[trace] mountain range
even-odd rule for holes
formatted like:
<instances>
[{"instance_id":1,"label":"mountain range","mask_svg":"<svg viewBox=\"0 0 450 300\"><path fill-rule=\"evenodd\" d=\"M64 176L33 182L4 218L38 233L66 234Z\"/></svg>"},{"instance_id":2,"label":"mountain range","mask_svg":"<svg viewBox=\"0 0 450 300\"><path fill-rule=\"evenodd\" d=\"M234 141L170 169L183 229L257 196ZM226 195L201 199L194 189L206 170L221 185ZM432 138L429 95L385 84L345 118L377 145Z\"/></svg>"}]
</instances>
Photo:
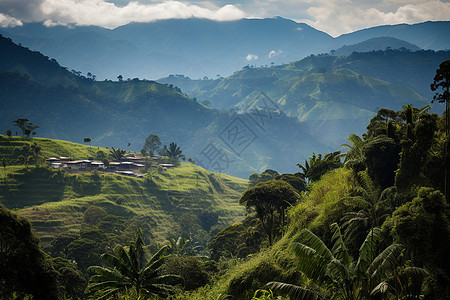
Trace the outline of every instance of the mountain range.
<instances>
[{"instance_id":1,"label":"mountain range","mask_svg":"<svg viewBox=\"0 0 450 300\"><path fill-rule=\"evenodd\" d=\"M156 79L173 74L181 74L194 78L227 76L246 65L255 66L276 65L299 60L311 54L327 53L342 47L360 43L372 38L390 37L402 40L408 44L407 49L415 48L441 50L450 48L450 22L429 22L411 25L396 25L375 27L340 36L335 38L306 24L278 17L265 19L244 19L233 21L221 22L203 19L178 19L164 20L147 23L134 23L118 27L111 30L95 26L75 27L59 26L47 27L40 23L27 23L22 26L1 29L0 33L23 45L53 58L71 70L79 71L83 74L92 73L100 79L115 79L119 74L126 78L141 78ZM405 47L392 39L382 47ZM376 50L380 49L375 46L367 49Z\"/></svg>"},{"instance_id":2,"label":"mountain range","mask_svg":"<svg viewBox=\"0 0 450 300\"><path fill-rule=\"evenodd\" d=\"M212 109L181 93L177 88L152 81L136 80L118 82L106 81L98 81L75 75L63 68L54 60L15 44L11 40L1 37L0 42L0 73L0 103L2 107L0 114L0 127L4 133L8 128L14 132L19 130L12 121L19 118L26 118L41 127L37 130L39 136L81 142L85 137L89 137L94 145L140 151L147 136L151 134L159 135L164 145L174 141L180 146L187 158L192 158L199 165L214 171L218 171L245 178L251 173L279 165L279 170L296 171L295 162L308 155L314 148L329 150L309 134L306 128L294 119L278 112L267 125L263 126L248 115L241 115L237 113ZM301 151L297 150L303 142L308 144Z\"/></svg>"},{"instance_id":3,"label":"mountain range","mask_svg":"<svg viewBox=\"0 0 450 300\"><path fill-rule=\"evenodd\" d=\"M417 50L422 41L418 34L415 45L396 38L372 38L324 54L314 55L286 64L257 67L249 64L241 67L230 76L195 80L183 75L173 75L154 81L133 78L116 81L107 80L97 81L95 75L84 76L79 72L62 66L54 59L16 44L11 39L0 37L0 105L0 130L15 129L12 120L26 118L39 125L38 135L77 142L89 137L94 145L140 151L146 137L151 134L159 135L164 145L176 141L186 156L207 169L245 178L251 173L273 168L281 172L297 172L296 164L316 152L325 153L337 150L351 133L361 134L371 118L380 107L396 110L409 103L420 107L430 103L432 94L429 85L439 64L450 57L450 51ZM73 28L59 26L47 28L37 23L8 29L9 33L20 34L37 44L63 46L56 41L74 42L73 46L65 48L75 63L80 61L101 67L110 59L110 67L116 67L121 57L125 57L145 71L145 63L131 52L120 53L122 48L137 43L158 47L189 53L173 36L160 34L160 38L166 38L166 44L149 43L148 38L139 37L139 27L144 33L146 26L157 26L153 24L131 24L112 31L95 27ZM177 33L176 27L184 22L201 23L211 31L210 59L214 58L214 27L207 25L256 24L251 20L221 23L195 19L191 20L172 20L162 23L174 25L173 34ZM306 40L322 39L337 40L306 26L302 31ZM278 28L273 24L300 25L292 21L278 18L261 20L258 24L270 23L266 31ZM447 26L446 21L408 26L403 29L434 26ZM76 41L86 43L86 35L91 37L91 48L77 49ZM114 44L102 44L105 36L120 33L122 40L105 39ZM325 47L328 43L310 42L307 47ZM230 46L230 52L243 50L238 42L235 47ZM223 32L229 34L228 43L232 40L233 31L223 28ZM289 35L279 39L290 45ZM442 111L442 106L434 105L433 111ZM347 56L336 56L346 51L353 53ZM404 27L393 26L392 33ZM75 35L67 39L68 31ZM98 50L101 43L105 52ZM127 37L134 42L124 42ZM436 40L440 33L436 28ZM134 26L134 31L125 31ZM104 60L97 56L102 53ZM196 37L199 44L202 38ZM302 49L296 51L314 51ZM174 55L168 52L163 55Z\"/></svg>"}]
</instances>

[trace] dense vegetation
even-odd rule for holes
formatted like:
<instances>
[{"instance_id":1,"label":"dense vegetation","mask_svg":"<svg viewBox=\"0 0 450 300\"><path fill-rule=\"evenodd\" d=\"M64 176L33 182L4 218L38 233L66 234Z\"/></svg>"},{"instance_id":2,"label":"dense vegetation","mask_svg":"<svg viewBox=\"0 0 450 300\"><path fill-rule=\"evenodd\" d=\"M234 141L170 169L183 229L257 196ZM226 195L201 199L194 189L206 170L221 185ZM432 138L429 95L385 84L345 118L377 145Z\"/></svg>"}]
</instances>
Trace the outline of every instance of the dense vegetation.
<instances>
[{"instance_id":1,"label":"dense vegetation","mask_svg":"<svg viewBox=\"0 0 450 300\"><path fill-rule=\"evenodd\" d=\"M371 121L363 138L350 135L343 166L337 159L339 152L325 155L312 155L304 164L299 163L299 172L294 174L280 174L272 170L250 176L249 188L242 196L240 202L246 205L249 213L246 219L220 231L213 229L212 215L175 214L183 230L199 229L198 233L179 230L180 239L172 231L171 256L167 257L158 254L148 261L158 262L154 267L161 278L168 278L162 292L171 294L173 299L202 299L227 295L240 299L250 299L255 292L271 300L271 293L289 295L293 299L366 299L374 297L402 299L423 295L427 299L444 299L449 296L449 266L446 251L450 245L449 211L445 195L446 136L445 117L428 112L429 107L418 108L408 105L400 111L381 109ZM112 252L115 243L124 244L133 239L137 228L143 227L143 239L151 244L147 247L153 254L163 245L169 245L167 241L159 240L154 229L164 227L168 231L173 230L168 223L160 223L138 217L141 208L130 206L137 194L122 199L123 203L103 202L86 194L76 201L84 203L84 208L77 209L71 202L72 212L64 217L72 217L83 210L81 228L66 234L46 238L45 249L53 258L46 256L39 248L36 238L28 234L29 243L34 243L37 272L55 272L47 284L55 293L55 297L86 297L81 292L87 284L86 270L93 265L101 266L100 254ZM81 178L86 193L94 193L93 177L100 175L99 182L108 181L117 175L82 174L70 175L33 165L17 165L3 167L4 178L13 178L22 170L29 174L38 171L41 178L47 173L66 178L73 176ZM51 216L61 211L68 199L18 210L20 215L30 217L39 233L44 229L33 215L58 203L58 210L53 210ZM131 283L130 288L119 290L105 289L131 299L146 295ZM31 288L27 290L19 285L22 279L18 278L15 285L1 293L33 294L37 300L41 296ZM66 286L61 274L62 263L78 282L77 286ZM208 226L213 237L206 252L203 245L201 226ZM19 138L2 136L2 145L10 140L38 143L43 139L33 138ZM178 197L199 183L190 182L185 185L178 185ZM151 180L120 177L129 189L140 181ZM159 185L167 175L153 174L152 185ZM124 257L121 249L135 249L139 239L129 248L115 248L115 254ZM102 291L94 287L104 277L96 277L88 291ZM73 178L70 187L73 196L80 192ZM190 169L182 164L172 171L179 174ZM27 222L2 208L10 219ZM66 258L77 261L76 265L67 265ZM95 269L100 276L108 276L102 269ZM211 255L211 259L198 257L200 253ZM2 203L7 204L9 199L3 194ZM52 228L58 228L58 224L49 220ZM126 209L126 213L120 216L119 209ZM217 183L213 183L214 189L221 189ZM202 218L196 226L194 218ZM114 265L112 257L106 260ZM8 245L4 250L8 258Z\"/></svg>"},{"instance_id":2,"label":"dense vegetation","mask_svg":"<svg viewBox=\"0 0 450 300\"><path fill-rule=\"evenodd\" d=\"M68 156L79 159L120 160L130 151L119 148L110 149L91 146L92 138L81 138L87 145L34 137L40 126L23 117L11 118L12 125L22 132L15 137L10 130L0 137L0 298L11 299L228 299L384 299L450 299L450 264L447 254L450 243L449 175L449 112L450 64L445 60L438 68L430 89L435 93L434 101L445 103L446 110L442 116L431 112L431 106L403 105L401 110L378 109L362 135L350 134L343 153L338 150L327 153L311 152L309 158L293 165L294 173L280 173L272 169L251 174L248 181L208 171L194 164L196 159L188 158L189 163L178 161L185 158L184 147L174 142L164 146L159 136L151 133L143 144L141 154L146 155L145 175L141 179L109 172L56 169L46 163L45 158L52 156ZM129 95L112 82L97 83L93 80L70 75L53 62L54 71L67 75L68 85L48 86L40 82L38 68L31 68L32 77L3 72L7 79L21 78L39 89L76 89L71 84L81 85L83 105L97 105L86 99L96 94L102 102L107 95L117 94L133 103L138 101L143 89L154 99L172 94L175 108L182 110L195 108L208 113L210 109L185 96L176 88L143 81L127 82ZM353 54L351 58L312 57L279 69L284 72L322 60L325 65L343 60L349 65L358 65L358 59L367 55L374 60L386 55L387 51L368 54ZM271 109L280 116L279 130L297 122ZM311 76L321 83L332 77L315 70ZM279 143L278 156L296 146L293 141L291 145ZM212 110L211 114L226 123L229 116ZM211 147L202 150L204 155L220 155ZM47 61L35 53L32 62L40 61L47 67ZM275 135L272 128L261 126L270 138ZM256 96L262 101L270 99L263 91ZM248 156L257 153L254 147L249 147ZM5 40L0 41L11 47L18 47ZM21 48L17 48L27 57L29 53ZM292 141L298 137L285 133ZM232 150L240 158L239 148ZM255 71L248 67L244 73ZM243 122L239 117L232 122Z\"/></svg>"}]
</instances>

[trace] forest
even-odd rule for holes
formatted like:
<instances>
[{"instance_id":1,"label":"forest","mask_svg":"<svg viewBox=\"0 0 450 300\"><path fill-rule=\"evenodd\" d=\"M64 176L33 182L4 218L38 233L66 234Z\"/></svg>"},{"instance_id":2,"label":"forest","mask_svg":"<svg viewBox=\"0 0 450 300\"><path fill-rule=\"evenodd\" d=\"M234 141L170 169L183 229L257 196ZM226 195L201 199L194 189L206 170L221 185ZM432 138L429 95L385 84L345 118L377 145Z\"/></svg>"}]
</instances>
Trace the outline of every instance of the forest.
<instances>
[{"instance_id":1,"label":"forest","mask_svg":"<svg viewBox=\"0 0 450 300\"><path fill-rule=\"evenodd\" d=\"M450 263L447 256L450 245L449 174L449 112L450 60L441 63L430 86L435 95L433 100L446 106L443 116L430 112L431 106L415 107L407 104L398 111L381 108L371 120L362 136L350 134L342 152L314 153L303 162L297 162L298 172L281 174L271 169L252 174L242 190L242 181L200 173L200 168L174 161L178 166L168 178L161 169L155 174L151 171L142 179L123 179L119 175L109 176L93 171L78 176L45 166L43 140L28 136L21 137L1 136L2 151L9 151L10 158L27 153L30 160L2 160L3 171L0 216L0 299L337 299L448 299L450 295ZM70 206L73 211L64 218L79 218L81 224L75 232L39 238L24 210L31 216L44 207L38 198L15 207L13 202L29 197L19 190L25 188L18 183L14 192L8 184L22 170L24 176L47 177L54 185L52 192L59 191L63 198L54 195L56 203L62 199L90 199L101 206ZM179 201L168 208L170 217L179 224L177 233L162 238L148 227L171 223L161 221L167 215L155 214L151 217L135 214L146 201L165 209L160 199L141 199L141 203L133 201L131 192L160 191L160 182L193 175L197 178L171 194L181 198L185 188L204 190L195 197L207 199L208 206L198 206L194 213L188 214ZM236 193L240 208L213 210L226 192L232 198ZM99 198L108 181L114 191L115 202ZM219 214L226 212L233 223L227 225ZM199 175L208 178L209 187L199 184ZM57 221L41 223L40 235L45 226L59 225ZM28 146L14 147L19 141L28 142ZM83 146L86 151L94 151L97 147ZM16 198L12 203L7 201L12 194ZM38 193L31 188L26 193Z\"/></svg>"}]
</instances>

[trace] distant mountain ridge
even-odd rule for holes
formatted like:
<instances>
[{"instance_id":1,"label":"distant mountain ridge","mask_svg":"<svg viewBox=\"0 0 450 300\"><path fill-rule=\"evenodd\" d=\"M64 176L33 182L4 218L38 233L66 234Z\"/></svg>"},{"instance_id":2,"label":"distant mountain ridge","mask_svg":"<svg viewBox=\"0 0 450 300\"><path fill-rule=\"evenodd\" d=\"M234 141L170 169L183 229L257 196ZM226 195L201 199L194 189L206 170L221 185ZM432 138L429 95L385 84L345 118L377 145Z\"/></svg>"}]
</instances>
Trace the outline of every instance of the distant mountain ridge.
<instances>
[{"instance_id":1,"label":"distant mountain ridge","mask_svg":"<svg viewBox=\"0 0 450 300\"><path fill-rule=\"evenodd\" d=\"M173 86L160 84L153 81L133 80L119 82L105 81L95 81L91 78L77 76L66 70L57 63L37 52L33 52L14 44L8 39L0 37L0 104L2 108L0 112L0 130L5 133L7 129L21 131L13 125L12 121L19 118L26 118L39 125L38 136L81 142L85 137L89 137L95 145L140 151L147 136L151 134L159 135L164 145L174 141L180 146L187 158L192 158L199 165L211 170L246 178L253 172L261 172L270 167L289 172L296 171L295 163L305 157L314 149L328 150L327 146L319 142L309 134L308 129L293 118L277 113L269 122L262 125L248 115L214 110L203 105L181 93ZM246 135L238 137L233 134L235 128L246 131ZM301 143L308 143L299 150Z\"/></svg>"},{"instance_id":2,"label":"distant mountain ridge","mask_svg":"<svg viewBox=\"0 0 450 300\"><path fill-rule=\"evenodd\" d=\"M346 56L350 55L354 52L366 52L382 50L391 49L402 49L412 51L417 51L422 50L418 46L396 38L390 37L375 37L365 41L352 45L342 47L336 50L332 50L331 54L335 56Z\"/></svg>"},{"instance_id":3,"label":"distant mountain ridge","mask_svg":"<svg viewBox=\"0 0 450 300\"><path fill-rule=\"evenodd\" d=\"M334 49L359 43L375 37L393 37L415 45L423 49L441 50L450 48L450 22L429 22L411 25L380 26L359 31L334 38L305 24L278 17L265 19L243 19L234 21L220 22L203 19L176 19L157 21L149 23L133 23L110 30L93 26L71 28L62 26L47 27L38 23L32 23L19 27L0 29L0 33L33 50L37 50L52 58L71 69L79 70L84 74L91 72L101 79L115 79L120 73L125 78L142 78L155 79L165 77L171 74L182 74L194 78L227 76L247 65L261 66L288 63L299 60L311 54L327 53Z\"/></svg>"},{"instance_id":4,"label":"distant mountain ridge","mask_svg":"<svg viewBox=\"0 0 450 300\"><path fill-rule=\"evenodd\" d=\"M190 96L214 108L246 111L253 108L253 104L262 92L280 111L288 116L295 118L302 124L308 127L309 132L324 144L339 146L350 132L358 134L362 132L372 116L381 108L399 110L402 106L411 103L418 108L431 103L432 93L429 86L440 63L450 58L450 51L433 51L429 50L411 51L404 48L400 50L373 51L364 53L355 52L348 57L325 55L311 56L283 66L256 68L245 68L228 77L215 80L194 80L181 76L172 76L158 80L160 83L171 84L179 87ZM442 105L434 104L434 111L442 112Z\"/></svg>"}]
</instances>

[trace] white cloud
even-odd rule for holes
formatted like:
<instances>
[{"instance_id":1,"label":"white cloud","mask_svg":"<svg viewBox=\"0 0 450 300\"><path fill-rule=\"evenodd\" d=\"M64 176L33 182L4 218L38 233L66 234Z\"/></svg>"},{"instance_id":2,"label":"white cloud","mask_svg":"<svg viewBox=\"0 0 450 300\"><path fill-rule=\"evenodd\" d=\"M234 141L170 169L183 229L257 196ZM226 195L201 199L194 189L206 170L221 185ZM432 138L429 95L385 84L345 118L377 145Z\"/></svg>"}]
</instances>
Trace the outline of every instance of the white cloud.
<instances>
[{"instance_id":1,"label":"white cloud","mask_svg":"<svg viewBox=\"0 0 450 300\"><path fill-rule=\"evenodd\" d=\"M246 17L264 18L278 16L306 23L316 28L335 36L372 26L403 23L414 23L426 21L450 20L450 0L239 0L88 0L0 0L0 27L18 25L22 22L39 21L47 21L48 25L62 24L85 25L94 25L112 28L132 22L147 22L164 19L197 17L221 21L234 20ZM298 31L302 28L299 24Z\"/></svg>"},{"instance_id":2,"label":"white cloud","mask_svg":"<svg viewBox=\"0 0 450 300\"><path fill-rule=\"evenodd\" d=\"M68 24L70 23L78 25L96 25L108 28L114 28L132 22L148 22L165 19L176 18L189 18L196 17L222 21L238 19L245 17L244 13L236 7L231 5L226 5L220 8L214 10L191 4L175 1L166 1L154 4L143 4L136 1L129 2L126 6L119 7L112 3L105 2L104 0L45 0L41 7L44 14L47 18Z\"/></svg>"},{"instance_id":3,"label":"white cloud","mask_svg":"<svg viewBox=\"0 0 450 300\"><path fill-rule=\"evenodd\" d=\"M248 54L246 58L247 61L257 60L258 59L258 55L254 54Z\"/></svg>"},{"instance_id":4,"label":"white cloud","mask_svg":"<svg viewBox=\"0 0 450 300\"><path fill-rule=\"evenodd\" d=\"M450 3L436 0L414 0L410 1L400 0L369 1L369 3L363 3L357 6L353 3L342 3L339 1L327 1L321 0L317 6L312 7L307 10L308 14L315 19L308 22L311 26L335 36L357 30L374 26L405 23L410 24L428 21L450 20Z\"/></svg>"},{"instance_id":5,"label":"white cloud","mask_svg":"<svg viewBox=\"0 0 450 300\"><path fill-rule=\"evenodd\" d=\"M0 27L10 27L21 26L24 24L19 20L4 14L0 13Z\"/></svg>"},{"instance_id":6,"label":"white cloud","mask_svg":"<svg viewBox=\"0 0 450 300\"><path fill-rule=\"evenodd\" d=\"M274 51L276 50L271 50L268 55L269 58L272 58L277 56L283 53L283 51L282 50Z\"/></svg>"}]
</instances>

